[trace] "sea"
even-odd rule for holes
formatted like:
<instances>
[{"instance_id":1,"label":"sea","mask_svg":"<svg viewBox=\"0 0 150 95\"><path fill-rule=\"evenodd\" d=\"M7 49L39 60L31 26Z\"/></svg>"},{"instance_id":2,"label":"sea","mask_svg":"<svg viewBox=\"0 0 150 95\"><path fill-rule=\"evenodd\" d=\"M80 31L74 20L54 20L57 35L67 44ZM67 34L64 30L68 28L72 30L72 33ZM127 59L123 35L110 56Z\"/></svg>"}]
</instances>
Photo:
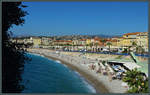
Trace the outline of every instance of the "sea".
<instances>
[{"instance_id":1,"label":"sea","mask_svg":"<svg viewBox=\"0 0 150 95\"><path fill-rule=\"evenodd\" d=\"M61 64L62 63L58 60L55 60L49 59L45 57L38 54L28 53L27 53L24 55L32 59L30 61L28 60L25 61L26 63L24 67L24 70L22 74L22 80L21 85L22 83L25 87L22 93L96 93L96 91L93 86L88 83L84 77L83 77L77 72L67 67L67 65Z\"/></svg>"}]
</instances>

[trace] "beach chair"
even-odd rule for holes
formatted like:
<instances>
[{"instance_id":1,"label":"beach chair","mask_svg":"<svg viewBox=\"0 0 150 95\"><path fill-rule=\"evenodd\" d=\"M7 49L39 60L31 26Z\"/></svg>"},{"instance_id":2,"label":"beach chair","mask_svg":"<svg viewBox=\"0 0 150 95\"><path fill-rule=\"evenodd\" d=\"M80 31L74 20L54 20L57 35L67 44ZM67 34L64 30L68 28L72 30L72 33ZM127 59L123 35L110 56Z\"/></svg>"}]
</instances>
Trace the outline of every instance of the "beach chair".
<instances>
[{"instance_id":1,"label":"beach chair","mask_svg":"<svg viewBox=\"0 0 150 95\"><path fill-rule=\"evenodd\" d=\"M93 65L95 65L95 71L97 72L99 70L99 66L97 62Z\"/></svg>"},{"instance_id":2,"label":"beach chair","mask_svg":"<svg viewBox=\"0 0 150 95\"><path fill-rule=\"evenodd\" d=\"M121 80L122 79L121 75L122 73L121 72L117 72L117 74L116 75L117 79Z\"/></svg>"},{"instance_id":3,"label":"beach chair","mask_svg":"<svg viewBox=\"0 0 150 95\"><path fill-rule=\"evenodd\" d=\"M114 73L112 76L112 80L118 79L117 78L115 74Z\"/></svg>"}]
</instances>

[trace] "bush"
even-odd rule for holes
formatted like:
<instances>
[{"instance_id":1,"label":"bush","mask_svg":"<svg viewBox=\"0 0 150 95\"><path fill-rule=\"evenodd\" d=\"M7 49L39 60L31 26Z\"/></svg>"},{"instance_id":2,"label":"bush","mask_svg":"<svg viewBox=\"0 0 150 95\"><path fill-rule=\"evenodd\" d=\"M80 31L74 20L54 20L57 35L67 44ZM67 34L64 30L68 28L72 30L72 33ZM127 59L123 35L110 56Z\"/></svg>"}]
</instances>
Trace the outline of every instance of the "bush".
<instances>
[{"instance_id":1,"label":"bush","mask_svg":"<svg viewBox=\"0 0 150 95\"><path fill-rule=\"evenodd\" d=\"M130 89L127 91L130 93L148 93L148 78L142 74L143 73L137 70L138 69L134 69L130 71L128 71L124 74L126 74L123 79L124 82L128 82L127 83Z\"/></svg>"}]
</instances>

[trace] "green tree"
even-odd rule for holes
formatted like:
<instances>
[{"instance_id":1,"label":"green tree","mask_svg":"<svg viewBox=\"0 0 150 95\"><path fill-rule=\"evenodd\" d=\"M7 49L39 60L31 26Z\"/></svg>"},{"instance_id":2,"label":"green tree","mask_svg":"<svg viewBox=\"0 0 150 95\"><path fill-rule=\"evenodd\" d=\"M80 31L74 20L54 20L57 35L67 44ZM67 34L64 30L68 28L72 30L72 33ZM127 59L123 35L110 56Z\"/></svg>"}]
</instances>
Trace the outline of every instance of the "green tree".
<instances>
[{"instance_id":1,"label":"green tree","mask_svg":"<svg viewBox=\"0 0 150 95\"><path fill-rule=\"evenodd\" d=\"M94 43L92 42L89 45L91 49L92 49L92 47L93 47ZM92 51L92 50L91 51Z\"/></svg>"},{"instance_id":2,"label":"green tree","mask_svg":"<svg viewBox=\"0 0 150 95\"><path fill-rule=\"evenodd\" d=\"M107 44L109 47L109 53L110 51L110 46L112 45L111 42L108 42Z\"/></svg>"},{"instance_id":3,"label":"green tree","mask_svg":"<svg viewBox=\"0 0 150 95\"><path fill-rule=\"evenodd\" d=\"M132 46L137 46L137 44L134 40L132 43Z\"/></svg>"},{"instance_id":4,"label":"green tree","mask_svg":"<svg viewBox=\"0 0 150 95\"><path fill-rule=\"evenodd\" d=\"M143 54L145 51L142 46L137 46L136 49L136 53Z\"/></svg>"},{"instance_id":5,"label":"green tree","mask_svg":"<svg viewBox=\"0 0 150 95\"><path fill-rule=\"evenodd\" d=\"M97 48L99 44L100 43L95 43L96 48L96 52L98 49Z\"/></svg>"},{"instance_id":6,"label":"green tree","mask_svg":"<svg viewBox=\"0 0 150 95\"><path fill-rule=\"evenodd\" d=\"M127 83L130 89L127 91L130 93L144 93L148 92L148 79L143 77L146 77L144 76L143 75L140 71L136 70L138 69L134 69L130 71L128 71L124 74L126 74L123 79L124 82L128 82Z\"/></svg>"},{"instance_id":7,"label":"green tree","mask_svg":"<svg viewBox=\"0 0 150 95\"><path fill-rule=\"evenodd\" d=\"M28 14L27 13L27 12L22 10L22 8L27 7L21 4L23 3L19 2L2 2L2 92L5 93L14 93L21 92L22 88L23 90L23 85L21 85L18 83L22 80L21 75L21 74L23 70L24 64L24 60L27 58L24 55L24 48L23 50L22 45L16 44L18 43L13 43L9 40L13 34L12 31L9 31L10 28L14 26L12 25L23 25L25 21L23 17Z\"/></svg>"},{"instance_id":8,"label":"green tree","mask_svg":"<svg viewBox=\"0 0 150 95\"><path fill-rule=\"evenodd\" d=\"M137 44L134 40L132 43L132 46L129 46L128 51L131 52L131 48L136 47L137 47Z\"/></svg>"},{"instance_id":9,"label":"green tree","mask_svg":"<svg viewBox=\"0 0 150 95\"><path fill-rule=\"evenodd\" d=\"M106 41L107 40L103 39L101 41L103 44L104 46L104 44Z\"/></svg>"},{"instance_id":10,"label":"green tree","mask_svg":"<svg viewBox=\"0 0 150 95\"><path fill-rule=\"evenodd\" d=\"M126 48L125 48L122 53L128 53L128 49Z\"/></svg>"},{"instance_id":11,"label":"green tree","mask_svg":"<svg viewBox=\"0 0 150 95\"><path fill-rule=\"evenodd\" d=\"M86 50L87 52L87 47L90 45L86 44L85 47L86 45Z\"/></svg>"},{"instance_id":12,"label":"green tree","mask_svg":"<svg viewBox=\"0 0 150 95\"><path fill-rule=\"evenodd\" d=\"M128 46L127 53L131 52L131 50L132 46Z\"/></svg>"}]
</instances>

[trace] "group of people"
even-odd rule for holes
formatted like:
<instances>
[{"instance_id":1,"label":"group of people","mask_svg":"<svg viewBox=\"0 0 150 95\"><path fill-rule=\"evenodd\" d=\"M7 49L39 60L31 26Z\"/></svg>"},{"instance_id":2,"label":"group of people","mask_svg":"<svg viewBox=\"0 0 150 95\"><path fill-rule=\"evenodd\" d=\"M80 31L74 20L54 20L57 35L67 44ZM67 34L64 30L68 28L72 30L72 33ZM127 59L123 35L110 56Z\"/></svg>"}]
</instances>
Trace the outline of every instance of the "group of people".
<instances>
[{"instance_id":1,"label":"group of people","mask_svg":"<svg viewBox=\"0 0 150 95\"><path fill-rule=\"evenodd\" d=\"M108 75L108 76L111 82L113 78L114 80L116 76L115 77L115 73L114 70L109 66L111 65L108 65L106 61L100 61L98 62L96 64L96 62L92 64L89 64L88 67L92 70L96 71L96 73L99 73L104 75ZM86 64L85 62L84 64ZM105 65L104 66L104 64L105 64Z\"/></svg>"}]
</instances>

